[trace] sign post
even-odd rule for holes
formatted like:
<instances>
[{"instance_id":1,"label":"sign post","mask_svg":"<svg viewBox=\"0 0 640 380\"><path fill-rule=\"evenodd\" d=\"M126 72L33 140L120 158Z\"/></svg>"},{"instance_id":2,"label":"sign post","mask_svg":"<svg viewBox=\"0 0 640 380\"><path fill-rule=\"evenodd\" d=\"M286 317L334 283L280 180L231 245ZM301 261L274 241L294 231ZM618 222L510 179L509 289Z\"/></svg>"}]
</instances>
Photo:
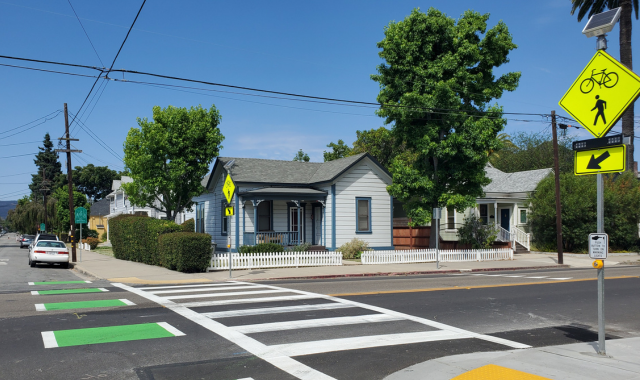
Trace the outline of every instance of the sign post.
<instances>
[{"instance_id":1,"label":"sign post","mask_svg":"<svg viewBox=\"0 0 640 380\"><path fill-rule=\"evenodd\" d=\"M223 187L222 191L227 201L227 203L231 203L236 187L230 175L231 174L227 174ZM231 240L231 236L228 236L227 243L229 263L229 278L232 278L232 263ZM225 207L225 219L234 214L234 207ZM227 218L227 229L229 225Z\"/></svg>"},{"instance_id":2,"label":"sign post","mask_svg":"<svg viewBox=\"0 0 640 380\"><path fill-rule=\"evenodd\" d=\"M86 224L87 222L87 212L86 208L82 207L78 207L77 209L76 207L74 214L74 218L76 223L80 224L80 251L79 262L83 261L82 260L82 224Z\"/></svg>"},{"instance_id":3,"label":"sign post","mask_svg":"<svg viewBox=\"0 0 640 380\"><path fill-rule=\"evenodd\" d=\"M435 224L435 234L436 244L435 242L436 250L436 259L437 269L439 269L439 227L441 216L441 208L434 208L433 211L432 216L432 220L436 221L435 222L434 224L432 221L432 228ZM432 234L431 233L432 237L434 236L433 232Z\"/></svg>"},{"instance_id":4,"label":"sign post","mask_svg":"<svg viewBox=\"0 0 640 380\"><path fill-rule=\"evenodd\" d=\"M598 289L598 336L599 340L598 349L598 353L602 355L606 355L605 342L605 327L604 304L604 262L603 260L607 258L608 250L608 234L600 232L589 234L589 253L590 257L596 260L592 265L597 269ZM600 220L598 223L598 228L600 231L601 225Z\"/></svg>"}]
</instances>

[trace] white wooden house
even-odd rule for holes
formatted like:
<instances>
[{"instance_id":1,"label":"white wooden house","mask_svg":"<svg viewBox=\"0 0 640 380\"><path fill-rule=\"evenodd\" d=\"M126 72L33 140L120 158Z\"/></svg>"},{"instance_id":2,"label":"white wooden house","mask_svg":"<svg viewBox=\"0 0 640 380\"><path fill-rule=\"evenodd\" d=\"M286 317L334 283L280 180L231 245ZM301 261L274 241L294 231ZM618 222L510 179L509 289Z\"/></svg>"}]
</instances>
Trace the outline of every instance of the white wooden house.
<instances>
[{"instance_id":1,"label":"white wooden house","mask_svg":"<svg viewBox=\"0 0 640 380\"><path fill-rule=\"evenodd\" d=\"M393 200L386 191L386 187L392 183L391 175L369 154L366 153L322 163L222 157L217 158L211 173L203 182L207 190L204 194L193 199L197 203L192 211L180 215L180 220L195 218L196 231L210 234L221 251L230 243L232 251L243 245L252 245L262 242L272 242L288 246L306 243L330 250L334 250L355 237L367 241L372 249L393 249ZM221 190L228 173L237 187L229 206L234 206L235 214L231 217L225 217L224 208L228 204Z\"/></svg>"}]
</instances>

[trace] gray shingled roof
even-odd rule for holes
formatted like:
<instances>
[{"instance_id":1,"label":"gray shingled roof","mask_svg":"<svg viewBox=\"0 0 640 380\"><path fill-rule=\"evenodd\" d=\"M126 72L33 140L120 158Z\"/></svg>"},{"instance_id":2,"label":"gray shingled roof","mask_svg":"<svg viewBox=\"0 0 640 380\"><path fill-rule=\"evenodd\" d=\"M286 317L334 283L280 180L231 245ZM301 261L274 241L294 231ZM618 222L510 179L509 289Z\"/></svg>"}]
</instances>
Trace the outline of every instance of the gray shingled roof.
<instances>
[{"instance_id":1,"label":"gray shingled roof","mask_svg":"<svg viewBox=\"0 0 640 380\"><path fill-rule=\"evenodd\" d=\"M104 216L109 214L110 212L110 200L106 198L105 198L91 205L90 212L91 216Z\"/></svg>"},{"instance_id":2,"label":"gray shingled roof","mask_svg":"<svg viewBox=\"0 0 640 380\"><path fill-rule=\"evenodd\" d=\"M491 179L491 183L483 188L485 193L506 193L529 192L535 191L536 188L539 182L549 175L553 171L550 168L510 173L503 172L491 166L487 166L485 169L487 177Z\"/></svg>"},{"instance_id":3,"label":"gray shingled roof","mask_svg":"<svg viewBox=\"0 0 640 380\"><path fill-rule=\"evenodd\" d=\"M360 154L336 160L322 163L275 160L265 159L218 157L216 165L224 165L234 159L234 163L230 171L234 182L259 183L298 184L303 184L307 185L329 181L339 175L366 155L366 153ZM381 169L386 171L382 166Z\"/></svg>"}]
</instances>

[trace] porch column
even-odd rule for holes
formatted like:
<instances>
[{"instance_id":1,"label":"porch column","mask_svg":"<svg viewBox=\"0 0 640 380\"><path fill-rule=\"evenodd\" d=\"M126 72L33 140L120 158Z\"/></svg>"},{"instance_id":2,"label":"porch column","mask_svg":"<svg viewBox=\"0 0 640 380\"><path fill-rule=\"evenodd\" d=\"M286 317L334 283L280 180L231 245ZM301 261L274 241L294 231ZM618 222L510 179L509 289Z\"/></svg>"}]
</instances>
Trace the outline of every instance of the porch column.
<instances>
[{"instance_id":1,"label":"porch column","mask_svg":"<svg viewBox=\"0 0 640 380\"><path fill-rule=\"evenodd\" d=\"M245 218L246 214L245 209L245 201L243 201L242 204L242 222L243 232L242 237L243 245L247 244L246 243L244 240L244 238L246 231L246 223Z\"/></svg>"},{"instance_id":2,"label":"porch column","mask_svg":"<svg viewBox=\"0 0 640 380\"><path fill-rule=\"evenodd\" d=\"M514 202L514 209L513 214L514 212L514 216L513 218L514 222L512 225L515 227L517 227L519 215L518 214L518 206L517 202Z\"/></svg>"},{"instance_id":3,"label":"porch column","mask_svg":"<svg viewBox=\"0 0 640 380\"><path fill-rule=\"evenodd\" d=\"M301 239L302 235L301 232L302 228L301 213L301 207L298 203L297 211L298 219L298 245L302 243Z\"/></svg>"},{"instance_id":4,"label":"porch column","mask_svg":"<svg viewBox=\"0 0 640 380\"><path fill-rule=\"evenodd\" d=\"M497 202L494 202L494 221L496 228L498 225L498 209Z\"/></svg>"},{"instance_id":5,"label":"porch column","mask_svg":"<svg viewBox=\"0 0 640 380\"><path fill-rule=\"evenodd\" d=\"M252 201L254 209L254 240L253 245L257 244L258 221L258 207L259 203L256 201Z\"/></svg>"},{"instance_id":6,"label":"porch column","mask_svg":"<svg viewBox=\"0 0 640 380\"><path fill-rule=\"evenodd\" d=\"M320 245L322 245L326 247L326 224L325 220L326 216L326 210L325 201L320 200L317 202L321 203L322 207L321 224L321 238L319 244ZM313 234L315 234L315 231L313 231Z\"/></svg>"}]
</instances>

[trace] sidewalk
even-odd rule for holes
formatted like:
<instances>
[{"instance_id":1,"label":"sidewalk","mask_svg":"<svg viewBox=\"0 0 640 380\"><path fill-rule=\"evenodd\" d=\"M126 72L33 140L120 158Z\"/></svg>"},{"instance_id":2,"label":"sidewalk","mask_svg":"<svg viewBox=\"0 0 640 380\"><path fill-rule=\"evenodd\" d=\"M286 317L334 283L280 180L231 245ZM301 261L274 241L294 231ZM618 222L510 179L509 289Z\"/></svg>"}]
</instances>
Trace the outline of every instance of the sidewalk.
<instances>
[{"instance_id":1,"label":"sidewalk","mask_svg":"<svg viewBox=\"0 0 640 380\"><path fill-rule=\"evenodd\" d=\"M597 342L583 343L516 350L455 355L427 361L404 369L385 378L385 380L421 380L427 377L431 380L445 380L454 379L458 380L485 379L500 380L505 379L554 379L561 380L610 379L623 380L640 379L640 362L638 354L640 350L640 338L606 340L607 357L597 354Z\"/></svg>"},{"instance_id":2,"label":"sidewalk","mask_svg":"<svg viewBox=\"0 0 640 380\"><path fill-rule=\"evenodd\" d=\"M345 277L447 273L456 273L465 271L507 270L530 269L550 269L574 267L581 268L591 267L592 260L587 257L564 257L564 265L558 265L556 256L532 253L532 254L514 254L514 260L477 262L441 263L438 270L435 263L367 265L347 261L343 261L343 266L337 266L240 270L233 270L233 279L245 281L276 279L332 278ZM115 282L146 284L177 284L202 282L225 281L229 280L229 271L225 270L206 273L183 273L156 266L121 260L91 251L82 251L82 261L75 263L75 270L95 277ZM618 258L607 259L607 266L616 265Z\"/></svg>"}]
</instances>

